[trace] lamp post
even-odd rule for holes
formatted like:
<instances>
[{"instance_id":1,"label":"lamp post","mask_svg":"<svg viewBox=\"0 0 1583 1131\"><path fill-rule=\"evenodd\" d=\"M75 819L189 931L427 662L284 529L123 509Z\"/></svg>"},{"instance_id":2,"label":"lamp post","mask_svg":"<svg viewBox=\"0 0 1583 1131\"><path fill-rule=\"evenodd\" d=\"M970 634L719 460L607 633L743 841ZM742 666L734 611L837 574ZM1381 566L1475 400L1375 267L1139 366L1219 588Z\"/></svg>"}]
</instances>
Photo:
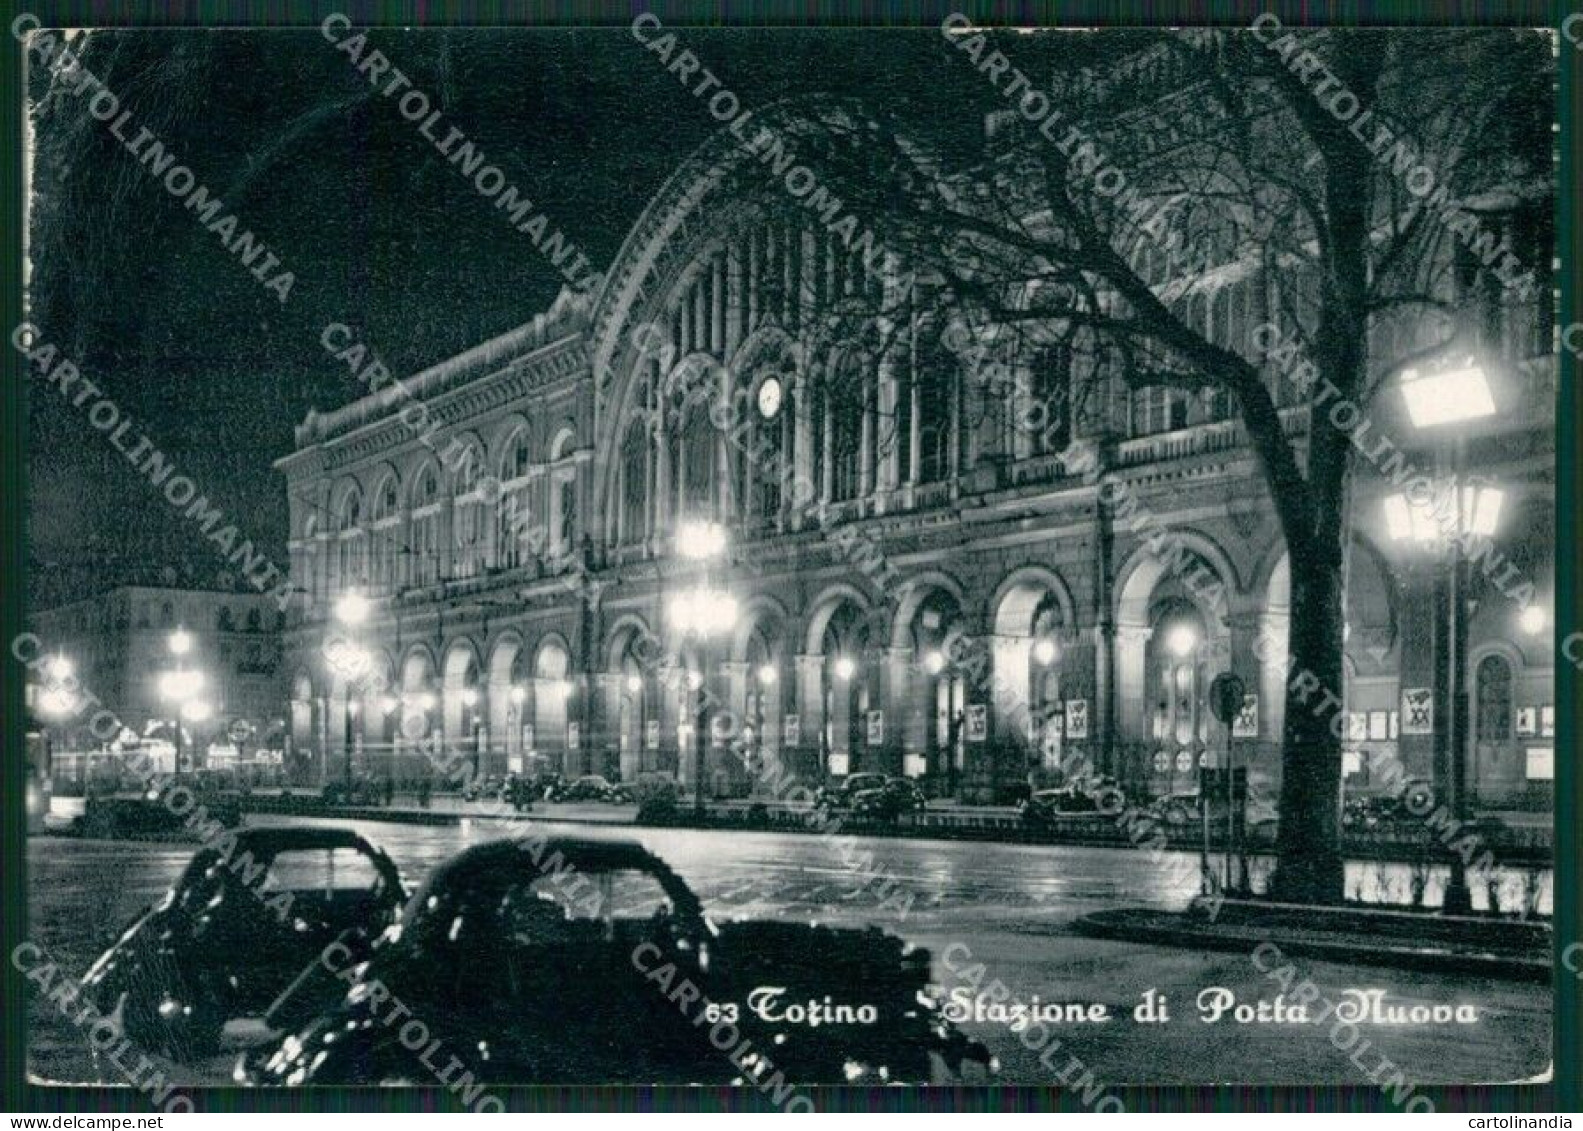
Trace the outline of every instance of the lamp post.
<instances>
[{"instance_id":1,"label":"lamp post","mask_svg":"<svg viewBox=\"0 0 1583 1131\"><path fill-rule=\"evenodd\" d=\"M1466 818L1466 750L1469 718L1467 693L1468 641L1466 538L1492 536L1497 526L1505 492L1490 485L1465 482L1466 432L1460 429L1436 445L1436 468L1441 484L1432 501L1400 493L1384 500L1387 531L1393 541L1443 548L1435 585L1434 660L1434 741L1436 766L1453 820L1460 822ZM1432 373L1409 369L1402 374L1401 387L1408 414L1415 427L1444 436L1444 430L1490 417L1497 411L1488 377L1475 358L1468 356ZM1464 861L1454 852L1442 907L1447 914L1468 914L1472 908Z\"/></svg>"},{"instance_id":2,"label":"lamp post","mask_svg":"<svg viewBox=\"0 0 1583 1131\"><path fill-rule=\"evenodd\" d=\"M393 724L392 720L401 705L399 699L387 693L381 696L378 704L381 716L380 725L380 743L389 745L389 760L387 774L387 788L392 788L397 771L396 758L396 745L394 729L400 722Z\"/></svg>"},{"instance_id":3,"label":"lamp post","mask_svg":"<svg viewBox=\"0 0 1583 1131\"><path fill-rule=\"evenodd\" d=\"M48 662L45 670L49 682L38 690L38 705L41 713L62 723L76 711L77 699L69 687L75 673L75 664L63 654L58 654ZM46 727L46 740L52 748L54 739Z\"/></svg>"},{"instance_id":4,"label":"lamp post","mask_svg":"<svg viewBox=\"0 0 1583 1131\"><path fill-rule=\"evenodd\" d=\"M1029 777L1030 789L1044 767L1047 757L1059 766L1059 756L1045 754L1051 745L1051 734L1059 735L1064 724L1064 718L1056 718L1049 695L1049 677L1061 653L1055 641L1050 636L1040 636L1034 640L1029 653L1034 667L1030 674L1030 692L1028 699L1030 705L1037 704L1033 716L1037 722L1032 736L1038 745L1032 756ZM1055 702L1060 702L1058 682Z\"/></svg>"},{"instance_id":5,"label":"lamp post","mask_svg":"<svg viewBox=\"0 0 1583 1131\"><path fill-rule=\"evenodd\" d=\"M351 639L343 637L327 640L326 653L331 666L342 679L345 691L343 749L343 768L345 783L350 791L354 743L354 723L357 713L352 694L352 682L366 672L369 664L369 654ZM369 603L359 590L351 589L341 595L335 603L333 613L335 621L349 634L366 622L369 614Z\"/></svg>"},{"instance_id":6,"label":"lamp post","mask_svg":"<svg viewBox=\"0 0 1583 1131\"><path fill-rule=\"evenodd\" d=\"M506 747L509 767L510 752L515 748L520 773L526 771L519 724L522 706L526 698L526 689L520 685L511 685L508 696Z\"/></svg>"},{"instance_id":7,"label":"lamp post","mask_svg":"<svg viewBox=\"0 0 1583 1131\"><path fill-rule=\"evenodd\" d=\"M698 669L690 674L688 681L695 698L694 722L695 772L694 806L696 815L701 818L704 811L704 783L707 754L705 672L707 664L705 649L708 638L728 631L737 623L738 607L735 598L723 590L711 587L706 574L695 586L672 596L667 607L668 618L673 628L698 641ZM726 548L726 536L723 527L716 523L691 521L682 523L677 534L677 549L682 557L705 564L723 556Z\"/></svg>"},{"instance_id":8,"label":"lamp post","mask_svg":"<svg viewBox=\"0 0 1583 1131\"><path fill-rule=\"evenodd\" d=\"M767 703L769 695L778 695L779 668L773 661L765 661L756 668L755 677L758 687L754 700L754 712L753 723L754 733L752 777L752 789L756 794L762 775L761 770L765 764L766 732L770 719ZM780 717L779 708L775 714L777 722Z\"/></svg>"},{"instance_id":9,"label":"lamp post","mask_svg":"<svg viewBox=\"0 0 1583 1131\"><path fill-rule=\"evenodd\" d=\"M465 687L461 694L462 703L469 713L469 730L471 741L471 781L478 782L481 758L481 721L477 709L479 694L475 687Z\"/></svg>"},{"instance_id":10,"label":"lamp post","mask_svg":"<svg viewBox=\"0 0 1583 1131\"><path fill-rule=\"evenodd\" d=\"M184 720L198 722L208 717L209 706L197 699L207 682L201 671L188 668L186 658L192 651L193 641L191 634L179 626L167 636L167 649L174 658L175 666L163 672L158 679L158 690L161 698L172 704L175 714L175 774L180 777L186 758Z\"/></svg>"}]
</instances>

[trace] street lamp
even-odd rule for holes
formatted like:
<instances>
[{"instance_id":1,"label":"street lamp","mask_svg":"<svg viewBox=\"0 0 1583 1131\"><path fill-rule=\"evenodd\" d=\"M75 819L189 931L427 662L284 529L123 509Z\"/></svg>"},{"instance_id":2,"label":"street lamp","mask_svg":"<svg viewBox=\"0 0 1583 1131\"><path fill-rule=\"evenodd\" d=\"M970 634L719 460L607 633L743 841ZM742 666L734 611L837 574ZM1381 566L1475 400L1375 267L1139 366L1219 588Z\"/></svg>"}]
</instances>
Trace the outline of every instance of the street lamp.
<instances>
[{"instance_id":1,"label":"street lamp","mask_svg":"<svg viewBox=\"0 0 1583 1131\"><path fill-rule=\"evenodd\" d=\"M509 689L506 723L507 731L505 745L509 762L511 750L515 747L518 765L523 772L527 769L523 759L524 751L521 744L521 730L520 726L521 712L527 696L526 688L520 685L512 685Z\"/></svg>"},{"instance_id":2,"label":"street lamp","mask_svg":"<svg viewBox=\"0 0 1583 1131\"><path fill-rule=\"evenodd\" d=\"M1195 627L1186 623L1178 623L1168 630L1165 639L1165 646L1170 653L1180 659L1184 659L1191 655L1198 646L1198 633Z\"/></svg>"},{"instance_id":3,"label":"street lamp","mask_svg":"<svg viewBox=\"0 0 1583 1131\"><path fill-rule=\"evenodd\" d=\"M838 679L845 681L850 680L855 673L856 669L855 661L846 656L839 656L834 663L834 673Z\"/></svg>"},{"instance_id":4,"label":"street lamp","mask_svg":"<svg viewBox=\"0 0 1583 1131\"><path fill-rule=\"evenodd\" d=\"M174 721L175 735L175 772L179 777L185 760L185 735L182 723L192 709L202 711L196 704L196 698L205 687L206 679L200 670L186 668L186 658L192 651L193 639L190 633L180 626L167 636L167 647L177 663L175 667L164 671L159 675L156 686L160 696L174 706L177 717Z\"/></svg>"},{"instance_id":5,"label":"street lamp","mask_svg":"<svg viewBox=\"0 0 1583 1131\"><path fill-rule=\"evenodd\" d=\"M1427 500L1400 495L1387 498L1385 508L1386 527L1392 540L1447 548L1436 581L1436 614L1433 635L1435 697L1434 701L1436 758L1453 820L1462 821L1466 816L1465 751L1468 728L1467 670L1468 666L1466 539L1494 534L1505 493L1491 486L1464 482L1462 471L1466 455L1466 431L1460 429L1436 446L1436 470L1444 486L1433 510ZM1431 432L1484 419L1496 414L1495 398L1487 374L1474 356L1464 355L1435 371L1405 370L1400 387L1413 426ZM1472 910L1464 860L1454 852L1442 907L1447 914L1466 914Z\"/></svg>"},{"instance_id":6,"label":"street lamp","mask_svg":"<svg viewBox=\"0 0 1583 1131\"><path fill-rule=\"evenodd\" d=\"M367 673L372 658L366 650L350 639L343 638L326 642L325 652L331 667L342 679L345 694L343 746L344 776L350 798L353 753L355 744L354 725L358 712L353 700L352 682ZM333 607L334 619L349 632L365 623L369 614L369 603L359 590L349 589L337 599Z\"/></svg>"},{"instance_id":7,"label":"street lamp","mask_svg":"<svg viewBox=\"0 0 1583 1131\"><path fill-rule=\"evenodd\" d=\"M1051 639L1041 638L1034 643L1033 650L1033 657L1039 665L1047 667L1053 663L1057 656L1057 647Z\"/></svg>"},{"instance_id":8,"label":"street lamp","mask_svg":"<svg viewBox=\"0 0 1583 1131\"><path fill-rule=\"evenodd\" d=\"M707 755L706 720L706 699L703 671L706 661L704 651L708 638L728 632L737 622L739 612L737 600L726 591L710 586L707 575L695 585L672 596L667 605L667 614L672 627L683 634L695 637L699 645L698 668L689 672L688 683L695 695L694 741L695 751L695 811L700 820L704 811L704 783ZM727 545L725 530L719 523L688 520L679 526L676 543L680 556L706 564L725 555Z\"/></svg>"},{"instance_id":9,"label":"street lamp","mask_svg":"<svg viewBox=\"0 0 1583 1131\"><path fill-rule=\"evenodd\" d=\"M932 650L924 658L924 668L929 675L938 675L946 666L945 658L942 652L938 650Z\"/></svg>"},{"instance_id":10,"label":"street lamp","mask_svg":"<svg viewBox=\"0 0 1583 1131\"><path fill-rule=\"evenodd\" d=\"M1519 615L1519 625L1522 630L1529 635L1537 636L1543 633L1548 625L1548 614L1542 606L1536 605L1529 605L1523 609Z\"/></svg>"},{"instance_id":11,"label":"street lamp","mask_svg":"<svg viewBox=\"0 0 1583 1131\"><path fill-rule=\"evenodd\" d=\"M465 687L461 694L462 702L469 712L469 727L472 743L472 780L476 783L480 771L482 730L480 717L476 709L480 699L479 693L475 687Z\"/></svg>"},{"instance_id":12,"label":"street lamp","mask_svg":"<svg viewBox=\"0 0 1583 1131\"><path fill-rule=\"evenodd\" d=\"M1409 416L1415 428L1426 429L1487 418L1496 412L1491 386L1483 369L1473 355L1465 355L1452 365L1436 371L1422 372L1415 368L1406 369L1401 376L1401 388Z\"/></svg>"},{"instance_id":13,"label":"street lamp","mask_svg":"<svg viewBox=\"0 0 1583 1131\"><path fill-rule=\"evenodd\" d=\"M359 590L349 590L338 599L334 608L334 614L337 621L346 627L356 627L366 623L369 613L369 601Z\"/></svg>"}]
</instances>

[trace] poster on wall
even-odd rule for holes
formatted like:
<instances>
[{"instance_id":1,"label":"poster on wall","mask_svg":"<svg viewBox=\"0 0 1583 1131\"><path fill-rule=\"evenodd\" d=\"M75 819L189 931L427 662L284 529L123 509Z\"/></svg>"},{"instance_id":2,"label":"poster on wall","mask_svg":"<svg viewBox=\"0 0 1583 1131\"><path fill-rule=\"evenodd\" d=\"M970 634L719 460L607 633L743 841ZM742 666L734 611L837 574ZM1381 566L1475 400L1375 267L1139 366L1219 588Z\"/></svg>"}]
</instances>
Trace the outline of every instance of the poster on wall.
<instances>
[{"instance_id":1,"label":"poster on wall","mask_svg":"<svg viewBox=\"0 0 1583 1131\"><path fill-rule=\"evenodd\" d=\"M800 715L792 712L784 717L782 727L784 744L788 747L798 747L801 743Z\"/></svg>"},{"instance_id":2,"label":"poster on wall","mask_svg":"<svg viewBox=\"0 0 1583 1131\"><path fill-rule=\"evenodd\" d=\"M1368 717L1366 712L1352 711L1347 714L1347 740L1354 743L1366 741L1368 737Z\"/></svg>"},{"instance_id":3,"label":"poster on wall","mask_svg":"<svg viewBox=\"0 0 1583 1131\"><path fill-rule=\"evenodd\" d=\"M1531 706L1518 708L1516 719L1516 729L1518 737L1535 737L1538 733L1538 708Z\"/></svg>"},{"instance_id":4,"label":"poster on wall","mask_svg":"<svg viewBox=\"0 0 1583 1131\"><path fill-rule=\"evenodd\" d=\"M1258 696L1254 693L1244 694L1242 705L1233 721L1232 734L1233 738L1257 738L1259 733L1258 718Z\"/></svg>"},{"instance_id":5,"label":"poster on wall","mask_svg":"<svg viewBox=\"0 0 1583 1131\"><path fill-rule=\"evenodd\" d=\"M1384 710L1370 710L1368 714L1367 733L1370 741L1383 741L1389 738L1389 719L1388 712Z\"/></svg>"},{"instance_id":6,"label":"poster on wall","mask_svg":"<svg viewBox=\"0 0 1583 1131\"><path fill-rule=\"evenodd\" d=\"M1554 706L1546 704L1540 708L1540 733L1542 737L1552 737L1555 731Z\"/></svg>"},{"instance_id":7,"label":"poster on wall","mask_svg":"<svg viewBox=\"0 0 1583 1131\"><path fill-rule=\"evenodd\" d=\"M982 743L987 740L987 706L983 704L969 704L966 709L967 742Z\"/></svg>"},{"instance_id":8,"label":"poster on wall","mask_svg":"<svg viewBox=\"0 0 1583 1131\"><path fill-rule=\"evenodd\" d=\"M529 753L533 753L535 748L535 739L534 724L530 723L525 723L521 725L521 746L523 751Z\"/></svg>"},{"instance_id":9,"label":"poster on wall","mask_svg":"<svg viewBox=\"0 0 1583 1131\"><path fill-rule=\"evenodd\" d=\"M872 710L867 713L866 726L866 741L869 746L878 746L884 743L884 710Z\"/></svg>"},{"instance_id":10,"label":"poster on wall","mask_svg":"<svg viewBox=\"0 0 1583 1131\"><path fill-rule=\"evenodd\" d=\"M1400 734L1405 735L1428 735L1433 733L1433 711L1434 699L1432 690L1425 688L1404 688L1401 695L1402 700Z\"/></svg>"},{"instance_id":11,"label":"poster on wall","mask_svg":"<svg viewBox=\"0 0 1583 1131\"><path fill-rule=\"evenodd\" d=\"M1045 768L1050 769L1058 768L1062 759L1063 741L1059 720L1054 717L1046 721L1041 743L1042 762Z\"/></svg>"},{"instance_id":12,"label":"poster on wall","mask_svg":"<svg viewBox=\"0 0 1583 1131\"><path fill-rule=\"evenodd\" d=\"M1065 734L1067 738L1076 740L1089 738L1089 702L1085 699L1072 699L1065 702Z\"/></svg>"},{"instance_id":13,"label":"poster on wall","mask_svg":"<svg viewBox=\"0 0 1583 1131\"><path fill-rule=\"evenodd\" d=\"M651 719L645 723L645 747L650 750L658 750L660 743L661 725L658 719Z\"/></svg>"},{"instance_id":14,"label":"poster on wall","mask_svg":"<svg viewBox=\"0 0 1583 1131\"><path fill-rule=\"evenodd\" d=\"M580 723L575 721L567 723L567 749L573 751L580 750Z\"/></svg>"}]
</instances>

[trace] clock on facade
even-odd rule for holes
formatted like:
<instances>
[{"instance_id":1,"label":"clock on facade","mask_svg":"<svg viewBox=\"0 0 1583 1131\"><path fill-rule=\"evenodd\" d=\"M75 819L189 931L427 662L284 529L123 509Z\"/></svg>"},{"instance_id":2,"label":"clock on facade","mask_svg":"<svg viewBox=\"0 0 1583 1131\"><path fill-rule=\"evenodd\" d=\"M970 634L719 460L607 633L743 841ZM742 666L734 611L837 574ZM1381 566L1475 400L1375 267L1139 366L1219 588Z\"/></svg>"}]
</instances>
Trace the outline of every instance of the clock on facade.
<instances>
[{"instance_id":1,"label":"clock on facade","mask_svg":"<svg viewBox=\"0 0 1583 1131\"><path fill-rule=\"evenodd\" d=\"M766 419L773 419L780 409L783 393L780 380L776 377L771 376L764 379L759 386L757 394L757 405L762 417Z\"/></svg>"}]
</instances>

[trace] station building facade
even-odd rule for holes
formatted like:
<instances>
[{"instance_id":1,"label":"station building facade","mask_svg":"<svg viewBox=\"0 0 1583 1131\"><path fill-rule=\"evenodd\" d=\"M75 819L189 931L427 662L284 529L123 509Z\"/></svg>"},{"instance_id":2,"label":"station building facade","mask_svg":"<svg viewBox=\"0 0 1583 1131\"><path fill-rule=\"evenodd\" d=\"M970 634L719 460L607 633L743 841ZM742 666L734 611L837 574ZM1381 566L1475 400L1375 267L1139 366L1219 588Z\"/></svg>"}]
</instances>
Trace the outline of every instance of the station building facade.
<instances>
[{"instance_id":1,"label":"station building facade","mask_svg":"<svg viewBox=\"0 0 1583 1131\"><path fill-rule=\"evenodd\" d=\"M766 762L809 785L865 769L923 777L939 793L992 802L1079 754L1132 787L1155 795L1195 788L1199 766L1226 755L1275 788L1287 668L1284 645L1292 570L1261 470L1225 397L1138 386L1055 347L999 348L993 334L917 318L879 344L830 330L866 301L889 307L896 275L875 269L860 238L786 202L784 184L758 176L736 138L720 136L686 159L646 208L596 288L562 296L520 328L302 424L285 459L293 577L303 596L287 633L292 739L321 777L348 765L405 776L440 748L464 752L484 774L544 770L629 780L665 773L695 785L698 697L712 703L702 782L711 793L741 795ZM1456 298L1502 409L1465 437L1468 466L1504 492L1498 528L1471 572L1468 780L1476 806L1548 806L1555 653L1544 614L1553 593L1555 359L1548 311L1468 276ZM1430 778L1432 738L1422 732L1423 695L1432 685L1435 553L1389 540L1382 509L1401 468L1360 463L1353 511L1343 726L1349 787L1369 789L1387 756ZM1213 270L1177 294L1184 312L1218 342L1264 360L1291 441L1327 424L1298 391L1291 352L1275 348L1279 281L1257 271ZM668 623L668 602L704 579L736 600L735 622L706 640ZM1389 389L1366 411L1410 464L1433 467ZM1205 690L1220 671L1236 672L1248 691L1232 736L1209 714ZM678 553L677 533L692 520L716 520L728 533L722 557L703 563ZM1397 357L1422 339L1411 325L1378 326L1377 355ZM336 599L351 589L370 598L369 620L352 630L335 621ZM352 637L368 656L366 672L337 669L325 645ZM378 350L350 327L330 328L326 348Z\"/></svg>"}]
</instances>

